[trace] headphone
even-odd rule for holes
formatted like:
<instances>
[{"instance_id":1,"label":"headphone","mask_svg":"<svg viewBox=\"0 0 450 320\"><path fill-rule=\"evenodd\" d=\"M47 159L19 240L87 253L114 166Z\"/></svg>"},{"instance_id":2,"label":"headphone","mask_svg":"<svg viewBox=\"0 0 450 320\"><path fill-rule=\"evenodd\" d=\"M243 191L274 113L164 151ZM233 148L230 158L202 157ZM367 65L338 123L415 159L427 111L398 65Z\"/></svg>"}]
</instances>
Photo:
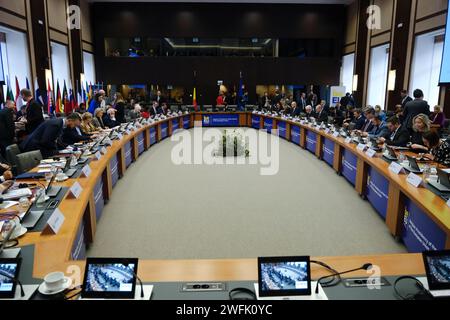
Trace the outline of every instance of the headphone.
<instances>
[{"instance_id":1,"label":"headphone","mask_svg":"<svg viewBox=\"0 0 450 320\"><path fill-rule=\"evenodd\" d=\"M431 294L417 278L410 276L404 276L397 278L394 283L393 288L396 296L400 298L402 300L433 300L434 298ZM414 294L409 294L405 296L401 295L397 287L398 283L403 280L412 280L414 281L416 286L419 290L419 292Z\"/></svg>"},{"instance_id":2,"label":"headphone","mask_svg":"<svg viewBox=\"0 0 450 320\"><path fill-rule=\"evenodd\" d=\"M253 300L257 300L255 292L252 291L252 290L245 288L234 288L236 289L232 289L229 293L229 299L233 301ZM234 297L239 294L244 294L248 296L249 297L243 298L245 297L239 298Z\"/></svg>"}]
</instances>

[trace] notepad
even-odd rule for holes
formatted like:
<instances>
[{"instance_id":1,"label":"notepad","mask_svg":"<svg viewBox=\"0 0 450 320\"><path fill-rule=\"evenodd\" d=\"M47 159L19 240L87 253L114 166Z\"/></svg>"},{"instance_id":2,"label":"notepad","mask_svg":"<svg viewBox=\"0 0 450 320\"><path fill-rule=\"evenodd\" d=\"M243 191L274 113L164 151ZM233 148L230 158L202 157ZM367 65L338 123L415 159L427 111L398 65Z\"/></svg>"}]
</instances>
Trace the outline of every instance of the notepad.
<instances>
[{"instance_id":1,"label":"notepad","mask_svg":"<svg viewBox=\"0 0 450 320\"><path fill-rule=\"evenodd\" d=\"M32 194L31 190L28 188L22 188L24 189L19 189L7 192L7 193L2 196L4 200L9 200L18 199L24 197L30 197Z\"/></svg>"}]
</instances>

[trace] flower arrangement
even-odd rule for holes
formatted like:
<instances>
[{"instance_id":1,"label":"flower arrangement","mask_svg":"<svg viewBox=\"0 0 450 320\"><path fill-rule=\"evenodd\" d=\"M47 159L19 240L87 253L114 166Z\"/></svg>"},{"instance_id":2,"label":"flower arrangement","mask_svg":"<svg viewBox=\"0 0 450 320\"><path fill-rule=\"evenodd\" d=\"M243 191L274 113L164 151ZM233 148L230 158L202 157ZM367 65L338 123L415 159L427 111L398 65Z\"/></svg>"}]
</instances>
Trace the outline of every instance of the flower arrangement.
<instances>
[{"instance_id":1,"label":"flower arrangement","mask_svg":"<svg viewBox=\"0 0 450 320\"><path fill-rule=\"evenodd\" d=\"M223 134L222 139L219 140L219 144L216 151L216 156L228 157L232 156L237 157L243 157L241 156L249 157L250 153L246 146L245 140L241 131L236 130L229 131L225 129Z\"/></svg>"}]
</instances>

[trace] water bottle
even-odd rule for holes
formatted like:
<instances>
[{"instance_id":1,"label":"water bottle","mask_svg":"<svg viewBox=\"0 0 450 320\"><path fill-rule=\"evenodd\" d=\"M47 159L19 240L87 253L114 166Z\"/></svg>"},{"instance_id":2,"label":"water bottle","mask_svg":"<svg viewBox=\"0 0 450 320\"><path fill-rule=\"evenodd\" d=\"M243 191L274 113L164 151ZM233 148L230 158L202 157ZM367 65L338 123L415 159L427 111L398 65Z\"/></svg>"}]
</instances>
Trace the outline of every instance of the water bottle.
<instances>
[{"instance_id":1,"label":"water bottle","mask_svg":"<svg viewBox=\"0 0 450 320\"><path fill-rule=\"evenodd\" d=\"M427 164L425 164L423 168L423 179L424 181L428 181L430 177L431 173L431 169L429 165Z\"/></svg>"},{"instance_id":2,"label":"water bottle","mask_svg":"<svg viewBox=\"0 0 450 320\"><path fill-rule=\"evenodd\" d=\"M400 163L403 163L406 159L406 157L404 153L402 152L400 152L398 158Z\"/></svg>"},{"instance_id":3,"label":"water bottle","mask_svg":"<svg viewBox=\"0 0 450 320\"><path fill-rule=\"evenodd\" d=\"M45 189L41 188L40 188L37 193L36 198L36 202L37 206L40 206L44 204L46 200L46 196Z\"/></svg>"},{"instance_id":4,"label":"water bottle","mask_svg":"<svg viewBox=\"0 0 450 320\"><path fill-rule=\"evenodd\" d=\"M13 227L13 223L10 220L6 220L3 225L2 230L1 228L1 233L2 239L5 239L7 235Z\"/></svg>"}]
</instances>

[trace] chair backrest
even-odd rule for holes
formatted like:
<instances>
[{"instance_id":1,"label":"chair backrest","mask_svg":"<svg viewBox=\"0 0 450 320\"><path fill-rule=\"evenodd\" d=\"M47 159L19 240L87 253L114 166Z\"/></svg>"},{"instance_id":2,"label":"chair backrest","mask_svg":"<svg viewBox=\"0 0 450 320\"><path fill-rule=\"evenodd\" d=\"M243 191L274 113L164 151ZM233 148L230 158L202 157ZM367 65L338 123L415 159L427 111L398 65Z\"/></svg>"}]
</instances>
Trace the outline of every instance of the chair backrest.
<instances>
[{"instance_id":1,"label":"chair backrest","mask_svg":"<svg viewBox=\"0 0 450 320\"><path fill-rule=\"evenodd\" d=\"M40 165L39 164L43 158L41 152L38 150L34 151L32 151L24 153L17 155L17 173L20 174L24 173L32 169L38 165Z\"/></svg>"},{"instance_id":2,"label":"chair backrest","mask_svg":"<svg viewBox=\"0 0 450 320\"><path fill-rule=\"evenodd\" d=\"M7 162L11 165L13 173L16 174L17 174L17 155L21 153L19 146L16 144L14 144L7 147L5 152L6 154L6 158Z\"/></svg>"}]
</instances>

